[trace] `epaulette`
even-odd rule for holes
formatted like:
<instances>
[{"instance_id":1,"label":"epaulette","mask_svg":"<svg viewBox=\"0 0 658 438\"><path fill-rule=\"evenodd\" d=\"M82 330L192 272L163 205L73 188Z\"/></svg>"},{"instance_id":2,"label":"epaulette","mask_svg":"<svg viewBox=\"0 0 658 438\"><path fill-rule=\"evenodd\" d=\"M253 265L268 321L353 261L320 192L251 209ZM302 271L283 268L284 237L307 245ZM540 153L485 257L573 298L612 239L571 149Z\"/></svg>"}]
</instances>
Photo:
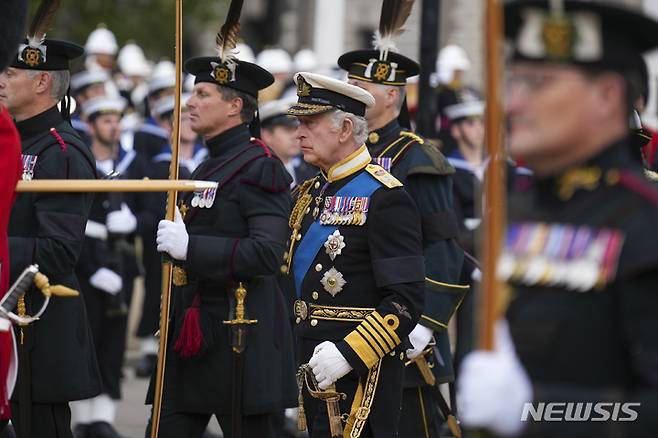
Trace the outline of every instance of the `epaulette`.
<instances>
[{"instance_id":1,"label":"epaulette","mask_svg":"<svg viewBox=\"0 0 658 438\"><path fill-rule=\"evenodd\" d=\"M400 130L400 135L411 139L417 142L422 145L426 142L423 138L412 132L404 130L402 130L401 132Z\"/></svg>"},{"instance_id":2,"label":"epaulette","mask_svg":"<svg viewBox=\"0 0 658 438\"><path fill-rule=\"evenodd\" d=\"M382 167L378 165L374 164L367 164L366 171L381 183L388 188L392 188L404 186L401 182Z\"/></svg>"},{"instance_id":3,"label":"epaulette","mask_svg":"<svg viewBox=\"0 0 658 438\"><path fill-rule=\"evenodd\" d=\"M454 174L455 170L433 141L429 140L419 145L422 152L425 157L419 160L415 160L411 166L408 173L409 175L416 174L447 175Z\"/></svg>"}]
</instances>

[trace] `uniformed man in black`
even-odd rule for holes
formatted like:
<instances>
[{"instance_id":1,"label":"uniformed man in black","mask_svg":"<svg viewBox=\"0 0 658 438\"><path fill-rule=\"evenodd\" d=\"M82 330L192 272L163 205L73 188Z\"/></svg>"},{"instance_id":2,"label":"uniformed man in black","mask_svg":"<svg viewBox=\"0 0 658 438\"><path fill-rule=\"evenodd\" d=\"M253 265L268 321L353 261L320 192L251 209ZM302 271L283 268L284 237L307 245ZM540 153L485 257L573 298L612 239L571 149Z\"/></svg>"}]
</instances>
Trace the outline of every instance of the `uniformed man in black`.
<instances>
[{"instance_id":1,"label":"uniformed man in black","mask_svg":"<svg viewBox=\"0 0 658 438\"><path fill-rule=\"evenodd\" d=\"M643 177L641 164L631 146L628 123L638 89L636 64L643 53L658 46L658 23L640 13L607 3L568 1L554 2L520 1L505 5L506 34L514 43L514 57L509 73L507 104L510 154L523 160L536 176L536 185L511 199L505 246L498 264L498 274L511 288L511 301L504 320L496 327L496 347L494 352L476 352L464 359L458 390L462 421L474 427L485 427L502 436L547 437L654 437L658 428L658 302L658 256L655 249L658 244L658 192Z\"/></svg>"},{"instance_id":2,"label":"uniformed man in black","mask_svg":"<svg viewBox=\"0 0 658 438\"><path fill-rule=\"evenodd\" d=\"M289 224L293 230L284 269L294 278L297 300L294 305L300 355L301 367L298 382L303 388L303 412L312 438L334 436L337 427L345 428L345 437L397 437L406 350L411 347L407 337L418 321L422 309L425 272L422 250L420 217L412 199L402 188L402 183L373 161L365 143L368 128L364 115L375 103L371 94L361 88L320 75L302 72L296 74L298 101L289 111L300 119L298 134L305 160L321 169L319 175L301 185ZM343 394L329 419L325 402L316 399L318 389Z\"/></svg>"},{"instance_id":3,"label":"uniformed man in black","mask_svg":"<svg viewBox=\"0 0 658 438\"><path fill-rule=\"evenodd\" d=\"M235 428L241 428L242 437L280 437L280 413L287 407L294 406L296 398L291 332L283 297L275 277L279 270L288 231L287 224L291 206L289 191L290 179L281 163L264 143L251 136L249 129L257 109L257 93L273 82L272 75L256 65L233 58L227 54L223 57L204 57L189 59L185 65L186 72L196 76L194 90L187 103L193 129L205 139L210 157L198 167L192 179L219 181L219 188L183 196L175 221L160 221L157 237L158 250L171 256L175 262L172 312L159 437L201 437L212 415L216 416L226 437L234 436ZM222 321L233 320L238 315L236 293L241 286L248 291L244 303L247 319L258 321L246 327L230 327ZM241 330L246 337L239 344L236 330ZM236 356L234 349L244 348L241 358ZM239 392L241 405L235 397Z\"/></svg>"},{"instance_id":4,"label":"uniformed man in black","mask_svg":"<svg viewBox=\"0 0 658 438\"><path fill-rule=\"evenodd\" d=\"M122 193L100 193L95 196L85 230L85 238L76 271L87 306L89 323L91 327L102 379L102 393L96 397L71 403L72 415L77 438L120 438L114 427L116 416L116 401L121 398L121 375L126 342L127 316L126 285L123 280L124 274L124 255L122 249L128 235L134 231L138 222L125 202ZM118 162L120 122L126 103L123 98L98 97L85 102L81 112L90 127L91 139L91 150L95 160L99 175L108 175L113 173Z\"/></svg>"},{"instance_id":5,"label":"uniformed man in black","mask_svg":"<svg viewBox=\"0 0 658 438\"><path fill-rule=\"evenodd\" d=\"M375 106L366 111L369 133L366 143L371 154L378 163L400 180L416 204L421 216L426 275L425 304L419 325L412 331L410 338L413 348L408 351L408 359L415 359L424 354L434 366L433 371L439 383L453 382L454 378L449 340L446 328L450 319L469 287L459 283L464 251L457 245L458 227L453 207L452 176L455 171L435 145L408 130L408 115L405 96L406 78L419 74L419 65L414 61L396 52L394 46L386 47L381 37L374 49L353 51L343 54L338 61L339 66L348 72L348 82L368 90L375 98ZM406 373L404 398L399 432L401 437L439 436L439 427L443 421L438 415L437 402L429 391L416 363L410 363ZM438 345L439 358L435 358L434 349L426 350L433 337Z\"/></svg>"},{"instance_id":6,"label":"uniformed man in black","mask_svg":"<svg viewBox=\"0 0 658 438\"><path fill-rule=\"evenodd\" d=\"M71 437L69 401L96 396L101 391L99 373L86 314L83 297L53 298L44 316L32 325L17 329L19 356L18 385L13 398L13 423L20 437ZM96 166L90 152L57 108L57 103L65 97L69 84L69 61L83 54L82 48L69 42L48 39L32 38L22 43L10 67L0 75L0 97L14 119L22 140L24 179L92 179L96 177ZM12 283L27 265L37 262L41 271L49 277L51 284L60 284L80 290L74 270L82 245L86 223L92 201L93 194L24 193L19 195L13 208L8 231ZM43 299L41 293L34 289L25 294L25 308L19 305L18 312L34 313L39 309Z\"/></svg>"}]
</instances>

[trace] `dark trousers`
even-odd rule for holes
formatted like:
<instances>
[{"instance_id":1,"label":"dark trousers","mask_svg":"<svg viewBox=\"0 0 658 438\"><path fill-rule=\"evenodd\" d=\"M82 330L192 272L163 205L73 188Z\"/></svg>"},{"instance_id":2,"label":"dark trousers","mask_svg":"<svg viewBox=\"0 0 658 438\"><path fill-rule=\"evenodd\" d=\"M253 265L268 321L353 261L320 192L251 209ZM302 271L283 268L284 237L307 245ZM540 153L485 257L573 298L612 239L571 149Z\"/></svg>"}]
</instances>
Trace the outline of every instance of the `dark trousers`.
<instances>
[{"instance_id":1,"label":"dark trousers","mask_svg":"<svg viewBox=\"0 0 658 438\"><path fill-rule=\"evenodd\" d=\"M399 428L399 438L440 438L440 428L443 421L439 414L437 405L427 387L416 387L412 388L405 388L403 392L403 397Z\"/></svg>"},{"instance_id":2,"label":"dark trousers","mask_svg":"<svg viewBox=\"0 0 658 438\"><path fill-rule=\"evenodd\" d=\"M68 403L45 404L33 403L31 417L31 431L29 437L21 432L20 404L11 402L12 414L12 422L17 438L73 438L72 432L70 427L71 415ZM4 430L8 422L3 422L0 426L0 431Z\"/></svg>"},{"instance_id":3,"label":"dark trousers","mask_svg":"<svg viewBox=\"0 0 658 438\"><path fill-rule=\"evenodd\" d=\"M81 281L81 285L84 295L89 324L93 335L97 358L101 374L102 392L107 394L114 399L121 399L120 383L122 375L122 368L126 346L127 315L120 315L112 314L118 307L117 303L112 300L125 298L121 296L114 297L100 290L93 287L86 281Z\"/></svg>"},{"instance_id":4,"label":"dark trousers","mask_svg":"<svg viewBox=\"0 0 658 438\"><path fill-rule=\"evenodd\" d=\"M201 438L213 414L209 413L197 413L181 412L177 410L172 395L176 393L176 384L174 380L166 377L171 375L165 372L165 378L162 397L158 438ZM242 438L280 438L283 434L283 425L279 412L259 415L242 416ZM232 438L232 417L228 415L215 415L225 438ZM151 419L149 419L144 438L151 438Z\"/></svg>"},{"instance_id":5,"label":"dark trousers","mask_svg":"<svg viewBox=\"0 0 658 438\"><path fill-rule=\"evenodd\" d=\"M201 438L206 429L212 414L200 414L165 411L164 406L161 415L159 429L158 438ZM266 414L264 415L244 416L242 420L242 438L281 438L281 432L277 415L279 414ZM219 415L216 416L222 430L225 438L232 438L232 421L230 416L226 416ZM150 420L146 431L145 438L150 438L151 430Z\"/></svg>"}]
</instances>

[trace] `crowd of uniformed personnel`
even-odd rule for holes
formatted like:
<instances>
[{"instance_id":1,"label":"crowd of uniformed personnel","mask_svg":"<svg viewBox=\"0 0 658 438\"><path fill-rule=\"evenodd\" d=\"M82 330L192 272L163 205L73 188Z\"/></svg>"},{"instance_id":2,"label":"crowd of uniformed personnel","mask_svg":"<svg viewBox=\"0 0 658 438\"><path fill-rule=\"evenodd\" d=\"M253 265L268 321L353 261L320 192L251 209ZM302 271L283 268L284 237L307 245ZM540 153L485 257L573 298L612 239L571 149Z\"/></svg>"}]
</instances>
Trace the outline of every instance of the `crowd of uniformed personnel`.
<instances>
[{"instance_id":1,"label":"crowd of uniformed personnel","mask_svg":"<svg viewBox=\"0 0 658 438\"><path fill-rule=\"evenodd\" d=\"M464 82L471 63L462 47L450 44L439 51L434 78L437 140L414 133L419 63L400 53L394 44L414 1L384 1L373 45L342 54L333 67L320 66L312 50L301 50L293 58L282 48L268 48L256 55L237 38L241 2L232 2L212 55L186 59L180 113L179 178L217 182L217 188L180 194L174 220L165 220L166 193L23 193L7 197L9 267L0 253L4 289L34 262L50 281L80 291L80 297L53 298L43 316L31 325L14 327L19 365L0 365L0 380L17 381L1 391L0 412L5 437L121 438L116 429L131 306L139 307L137 377L151 379L145 402L154 403L163 259L173 264L169 329L158 437L203 437L213 414L227 437L460 437L462 426L484 428L499 436L649 437L658 432L658 345L653 334L658 326L656 236L655 139L638 118L648 99L649 77L642 54L658 45L658 23L637 12L596 2L519 0L505 5L506 33L512 48L507 104L510 157L506 162L510 216L497 273L508 285L509 307L496 326L494 352L474 351L479 285L483 268L478 260L483 212L491 201L481 197L489 159L485 150L483 95ZM82 46L45 36L54 3L45 0L22 34L0 77L0 101L9 134L21 137L22 179L169 179L175 109L176 67L171 61L150 62L135 42L120 48L112 31L100 25ZM529 407L550 403L637 403L637 421L608 420L571 422L521 421ZM23 317L37 312L44 299L33 286L19 300L15 312ZM3 325L0 329L0 362L9 355ZM143 278L143 301L133 300L135 279ZM71 72L71 61L84 56L84 69ZM152 420L145 419L145 436L151 436Z\"/></svg>"}]
</instances>

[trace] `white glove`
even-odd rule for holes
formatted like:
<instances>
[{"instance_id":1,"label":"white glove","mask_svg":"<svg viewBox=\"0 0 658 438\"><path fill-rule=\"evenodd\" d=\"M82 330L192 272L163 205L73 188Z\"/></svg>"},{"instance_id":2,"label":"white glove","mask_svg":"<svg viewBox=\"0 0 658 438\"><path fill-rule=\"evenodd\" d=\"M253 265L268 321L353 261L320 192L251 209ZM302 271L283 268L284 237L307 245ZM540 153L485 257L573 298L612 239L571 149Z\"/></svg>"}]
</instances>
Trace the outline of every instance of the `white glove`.
<instances>
[{"instance_id":1,"label":"white glove","mask_svg":"<svg viewBox=\"0 0 658 438\"><path fill-rule=\"evenodd\" d=\"M524 426L521 417L524 404L532 402L533 392L530 380L515 351L506 320L499 320L495 328L495 350L491 352L485 351L475 351L466 356L462 364L457 385L457 404L460 418L465 425L472 427L484 427L501 436L513 436L519 434Z\"/></svg>"},{"instance_id":2,"label":"white glove","mask_svg":"<svg viewBox=\"0 0 658 438\"><path fill-rule=\"evenodd\" d=\"M318 383L318 387L324 390L341 378L350 372L352 368L337 348L334 342L326 341L315 347L313 355L309 362Z\"/></svg>"},{"instance_id":3,"label":"white glove","mask_svg":"<svg viewBox=\"0 0 658 438\"><path fill-rule=\"evenodd\" d=\"M129 234L136 230L137 226L137 220L128 206L124 203L121 204L121 209L116 211L110 212L107 216L106 223L108 231L115 234Z\"/></svg>"},{"instance_id":4,"label":"white glove","mask_svg":"<svg viewBox=\"0 0 658 438\"><path fill-rule=\"evenodd\" d=\"M184 222L177 206L175 212L175 221L161 220L158 225L157 236L156 240L158 252L166 252L175 259L180 260L186 260L189 237Z\"/></svg>"},{"instance_id":5,"label":"white glove","mask_svg":"<svg viewBox=\"0 0 658 438\"><path fill-rule=\"evenodd\" d=\"M118 294L122 288L122 278L115 272L107 268L100 268L90 277L89 281L92 286L112 295Z\"/></svg>"},{"instance_id":6,"label":"white glove","mask_svg":"<svg viewBox=\"0 0 658 438\"><path fill-rule=\"evenodd\" d=\"M424 350L427 346L431 340L433 335L433 330L424 326L418 323L413 330L409 333L409 339L414 348L410 349L406 349L406 354L409 359L414 359L420 355Z\"/></svg>"}]
</instances>

